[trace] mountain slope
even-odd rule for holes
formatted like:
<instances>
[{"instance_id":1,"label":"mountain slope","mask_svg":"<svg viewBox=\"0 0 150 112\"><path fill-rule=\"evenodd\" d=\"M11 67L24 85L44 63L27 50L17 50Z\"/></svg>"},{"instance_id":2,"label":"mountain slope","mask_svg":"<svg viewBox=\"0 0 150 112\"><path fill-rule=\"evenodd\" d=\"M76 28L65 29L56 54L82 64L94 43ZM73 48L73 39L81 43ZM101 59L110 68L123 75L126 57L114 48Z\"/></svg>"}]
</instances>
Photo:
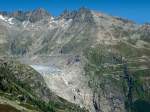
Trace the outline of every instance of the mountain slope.
<instances>
[{"instance_id":1,"label":"mountain slope","mask_svg":"<svg viewBox=\"0 0 150 112\"><path fill-rule=\"evenodd\" d=\"M92 112L127 112L125 111L134 112L141 112L141 105L149 105L150 100L149 91L149 73L150 65L149 67L150 48L149 44L150 40L149 36L150 28L150 24L139 25L129 20L118 17L116 17L84 8L80 8L79 10L71 11L65 10L59 17L54 17L49 14L45 10L40 8L33 11L12 13L13 14L1 13L0 20L0 55L3 56L10 57L23 63L30 65L34 64L39 65L52 65L58 67L62 73L57 73L41 74L49 88L55 93L61 97L64 98L70 102L83 106ZM145 112L149 112L149 108L146 108Z\"/></svg>"}]
</instances>

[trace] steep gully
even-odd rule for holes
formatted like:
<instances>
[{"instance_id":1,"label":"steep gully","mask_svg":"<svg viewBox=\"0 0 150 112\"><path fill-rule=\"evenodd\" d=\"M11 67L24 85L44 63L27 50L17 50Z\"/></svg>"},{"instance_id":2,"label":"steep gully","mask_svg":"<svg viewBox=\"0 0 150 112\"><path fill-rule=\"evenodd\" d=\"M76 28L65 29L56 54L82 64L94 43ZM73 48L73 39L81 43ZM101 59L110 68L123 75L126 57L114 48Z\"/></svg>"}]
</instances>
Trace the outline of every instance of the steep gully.
<instances>
[{"instance_id":1,"label":"steep gully","mask_svg":"<svg viewBox=\"0 0 150 112\"><path fill-rule=\"evenodd\" d=\"M127 100L126 104L127 102L126 106L128 111L130 112L133 104L133 92L132 94L133 86L133 78L131 74L129 73L128 64L126 60L122 58L122 56L119 58L115 58L116 60L117 61L124 66L123 67L122 70L123 68L123 81L124 79L127 85L127 91L124 93L126 93L125 96L127 99Z\"/></svg>"}]
</instances>

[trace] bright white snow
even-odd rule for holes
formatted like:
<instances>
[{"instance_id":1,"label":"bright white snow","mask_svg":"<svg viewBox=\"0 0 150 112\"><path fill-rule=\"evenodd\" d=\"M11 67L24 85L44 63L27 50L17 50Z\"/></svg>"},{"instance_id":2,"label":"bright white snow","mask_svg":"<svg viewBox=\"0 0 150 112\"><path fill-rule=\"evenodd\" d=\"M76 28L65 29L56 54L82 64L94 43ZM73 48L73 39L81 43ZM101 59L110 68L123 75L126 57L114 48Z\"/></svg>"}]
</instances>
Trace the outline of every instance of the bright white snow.
<instances>
[{"instance_id":1,"label":"bright white snow","mask_svg":"<svg viewBox=\"0 0 150 112\"><path fill-rule=\"evenodd\" d=\"M12 22L13 18L4 17L3 15L0 15L0 19L12 25L15 23Z\"/></svg>"},{"instance_id":2,"label":"bright white snow","mask_svg":"<svg viewBox=\"0 0 150 112\"><path fill-rule=\"evenodd\" d=\"M0 19L4 21L7 21L7 18L2 15L0 15Z\"/></svg>"},{"instance_id":3,"label":"bright white snow","mask_svg":"<svg viewBox=\"0 0 150 112\"><path fill-rule=\"evenodd\" d=\"M13 25L14 23L11 21L15 18L9 18L8 21L8 23Z\"/></svg>"}]
</instances>

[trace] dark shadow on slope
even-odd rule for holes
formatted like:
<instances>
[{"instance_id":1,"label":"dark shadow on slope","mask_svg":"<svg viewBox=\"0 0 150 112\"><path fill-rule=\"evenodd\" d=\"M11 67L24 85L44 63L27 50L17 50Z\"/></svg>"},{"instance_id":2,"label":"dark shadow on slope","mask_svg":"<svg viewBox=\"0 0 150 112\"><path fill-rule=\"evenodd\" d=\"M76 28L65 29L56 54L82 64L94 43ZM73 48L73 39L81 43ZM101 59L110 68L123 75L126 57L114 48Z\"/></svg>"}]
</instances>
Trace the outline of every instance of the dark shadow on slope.
<instances>
[{"instance_id":1,"label":"dark shadow on slope","mask_svg":"<svg viewBox=\"0 0 150 112\"><path fill-rule=\"evenodd\" d=\"M144 100L136 100L133 104L133 112L150 112L150 103Z\"/></svg>"}]
</instances>

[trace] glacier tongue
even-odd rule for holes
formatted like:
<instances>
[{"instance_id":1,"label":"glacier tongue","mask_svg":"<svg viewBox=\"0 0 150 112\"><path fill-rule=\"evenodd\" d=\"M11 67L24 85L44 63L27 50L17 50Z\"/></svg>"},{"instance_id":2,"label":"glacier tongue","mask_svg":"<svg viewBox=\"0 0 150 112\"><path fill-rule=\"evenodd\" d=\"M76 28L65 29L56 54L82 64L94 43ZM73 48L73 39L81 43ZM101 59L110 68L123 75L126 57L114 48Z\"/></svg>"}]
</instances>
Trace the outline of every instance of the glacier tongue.
<instances>
[{"instance_id":1,"label":"glacier tongue","mask_svg":"<svg viewBox=\"0 0 150 112\"><path fill-rule=\"evenodd\" d=\"M30 65L30 66L42 75L53 74L60 72L60 68L59 70L58 68L54 66L50 66L38 65Z\"/></svg>"}]
</instances>

